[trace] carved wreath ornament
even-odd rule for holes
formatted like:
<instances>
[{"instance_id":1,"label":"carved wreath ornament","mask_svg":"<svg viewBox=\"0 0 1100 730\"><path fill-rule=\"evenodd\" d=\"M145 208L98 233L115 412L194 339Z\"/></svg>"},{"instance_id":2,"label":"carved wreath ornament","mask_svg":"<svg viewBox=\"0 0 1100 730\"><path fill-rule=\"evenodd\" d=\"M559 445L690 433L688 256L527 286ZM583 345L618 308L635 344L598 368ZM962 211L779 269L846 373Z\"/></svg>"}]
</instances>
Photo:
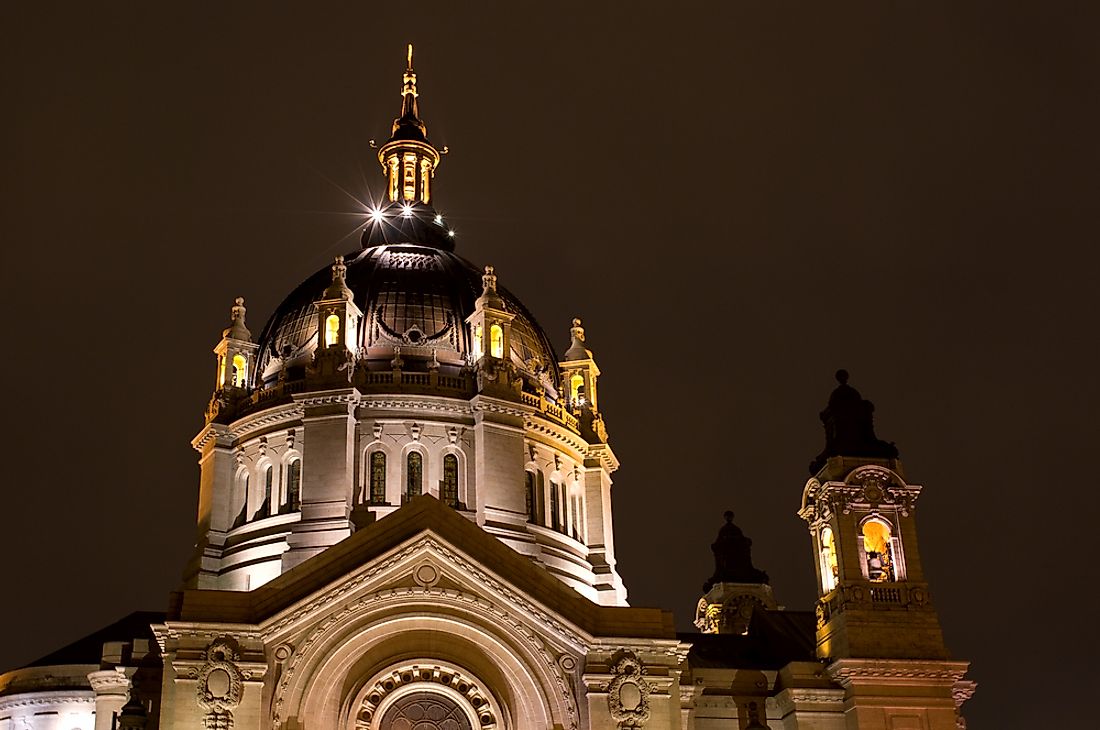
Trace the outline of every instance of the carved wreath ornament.
<instances>
[{"instance_id":1,"label":"carved wreath ornament","mask_svg":"<svg viewBox=\"0 0 1100 730\"><path fill-rule=\"evenodd\" d=\"M243 688L243 675L234 662L239 658L239 654L230 642L225 639L217 639L209 645L206 654L207 660L199 670L197 680L197 700L200 707L205 711L204 726L211 730L227 730L232 727L233 721L231 710L241 703Z\"/></svg>"},{"instance_id":2,"label":"carved wreath ornament","mask_svg":"<svg viewBox=\"0 0 1100 730\"><path fill-rule=\"evenodd\" d=\"M644 726L650 717L649 697L650 687L643 677L645 670L640 661L632 654L628 654L612 667L614 678L610 683L608 689L609 708L612 719L617 722L620 728L638 728Z\"/></svg>"}]
</instances>

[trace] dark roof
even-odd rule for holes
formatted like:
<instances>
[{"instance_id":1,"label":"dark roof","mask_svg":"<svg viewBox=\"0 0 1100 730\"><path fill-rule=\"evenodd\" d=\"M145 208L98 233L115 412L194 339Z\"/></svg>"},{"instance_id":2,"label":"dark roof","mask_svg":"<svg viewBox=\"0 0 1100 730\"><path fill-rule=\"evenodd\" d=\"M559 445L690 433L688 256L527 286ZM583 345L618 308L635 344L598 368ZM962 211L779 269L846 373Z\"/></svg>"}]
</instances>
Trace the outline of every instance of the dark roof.
<instances>
[{"instance_id":1,"label":"dark roof","mask_svg":"<svg viewBox=\"0 0 1100 730\"><path fill-rule=\"evenodd\" d=\"M422 495L410 501L395 512L357 531L350 537L327 549L253 591L187 590L175 595L169 620L202 622L259 623L343 578L354 570L427 530L451 545L458 547L480 565L487 566L518 589L592 635L668 639L676 638L672 613L661 609L601 606L589 600L537 565L430 495Z\"/></svg>"},{"instance_id":2,"label":"dark roof","mask_svg":"<svg viewBox=\"0 0 1100 730\"><path fill-rule=\"evenodd\" d=\"M28 664L24 668L83 664L90 665L100 665L104 642L129 642L135 639L145 639L154 640L151 624L163 623L166 614L162 612L139 611L130 614L99 630Z\"/></svg>"},{"instance_id":3,"label":"dark roof","mask_svg":"<svg viewBox=\"0 0 1100 730\"><path fill-rule=\"evenodd\" d=\"M759 609L754 612L747 635L684 633L678 634L678 638L693 645L689 653L689 662L694 667L753 669L779 669L793 661L816 661L815 614L811 611L792 611Z\"/></svg>"}]
</instances>

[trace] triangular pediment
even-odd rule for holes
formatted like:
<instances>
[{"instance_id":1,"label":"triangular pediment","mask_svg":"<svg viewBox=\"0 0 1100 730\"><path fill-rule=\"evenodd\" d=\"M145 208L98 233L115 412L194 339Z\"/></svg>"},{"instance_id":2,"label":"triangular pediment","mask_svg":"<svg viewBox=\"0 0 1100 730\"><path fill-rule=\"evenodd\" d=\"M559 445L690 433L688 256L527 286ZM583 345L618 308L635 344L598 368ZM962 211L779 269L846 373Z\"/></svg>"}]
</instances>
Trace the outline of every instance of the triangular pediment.
<instances>
[{"instance_id":1,"label":"triangular pediment","mask_svg":"<svg viewBox=\"0 0 1100 730\"><path fill-rule=\"evenodd\" d=\"M170 621L251 624L269 637L365 596L436 593L448 592L491 605L506 605L570 643L583 642L585 637L626 636L641 638L675 639L672 614L658 609L607 607L595 604L452 509L425 494L259 588L249 592L189 590L179 594Z\"/></svg>"}]
</instances>

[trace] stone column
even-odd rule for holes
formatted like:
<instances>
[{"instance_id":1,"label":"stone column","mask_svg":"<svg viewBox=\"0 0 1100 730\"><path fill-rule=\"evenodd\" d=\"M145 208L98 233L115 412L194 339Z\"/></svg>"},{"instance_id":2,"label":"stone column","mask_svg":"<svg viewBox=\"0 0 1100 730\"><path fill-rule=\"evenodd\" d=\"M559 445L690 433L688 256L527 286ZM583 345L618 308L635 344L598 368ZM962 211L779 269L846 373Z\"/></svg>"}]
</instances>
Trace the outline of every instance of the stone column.
<instances>
[{"instance_id":1,"label":"stone column","mask_svg":"<svg viewBox=\"0 0 1100 730\"><path fill-rule=\"evenodd\" d=\"M90 673L88 679L95 694L95 730L112 730L115 715L119 714L128 700L131 682L123 667L117 667L113 669L102 670Z\"/></svg>"}]
</instances>

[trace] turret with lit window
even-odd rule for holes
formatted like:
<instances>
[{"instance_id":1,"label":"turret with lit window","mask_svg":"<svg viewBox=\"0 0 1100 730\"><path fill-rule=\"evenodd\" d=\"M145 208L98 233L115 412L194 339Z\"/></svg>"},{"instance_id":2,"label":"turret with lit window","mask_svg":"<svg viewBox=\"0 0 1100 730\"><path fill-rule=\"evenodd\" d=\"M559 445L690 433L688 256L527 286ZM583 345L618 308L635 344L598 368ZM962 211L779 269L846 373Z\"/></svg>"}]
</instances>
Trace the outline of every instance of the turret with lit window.
<instances>
[{"instance_id":1,"label":"turret with lit window","mask_svg":"<svg viewBox=\"0 0 1100 730\"><path fill-rule=\"evenodd\" d=\"M511 329L515 315L507 311L504 301L497 290L497 278L492 265L484 268L482 295L474 302L474 311L467 319L472 349L472 360L478 374L478 391L490 390L498 394L504 394L514 390L513 383L518 387L519 381L513 380Z\"/></svg>"},{"instance_id":2,"label":"turret with lit window","mask_svg":"<svg viewBox=\"0 0 1100 730\"><path fill-rule=\"evenodd\" d=\"M571 411L578 416L582 429L587 437L594 441L607 442L607 433L603 420L599 413L597 395L597 381L600 371L594 360L592 351L587 347L585 333L581 319L574 317L570 331L571 344L559 366L567 393L567 403Z\"/></svg>"},{"instance_id":3,"label":"turret with lit window","mask_svg":"<svg viewBox=\"0 0 1100 730\"><path fill-rule=\"evenodd\" d=\"M214 349L216 357L216 380L215 391L207 412L207 421L215 419L227 403L244 395L252 385L250 373L254 366L255 356L258 346L252 342L251 334L245 323L246 310L243 298L237 297L231 310L231 325L223 331L222 339Z\"/></svg>"},{"instance_id":4,"label":"turret with lit window","mask_svg":"<svg viewBox=\"0 0 1100 730\"><path fill-rule=\"evenodd\" d=\"M830 662L826 671L854 697L878 694L880 700L900 690L891 688L891 661L916 659L927 665L927 681L922 684L928 697L889 698L891 703L911 702L924 707L930 698L943 704L944 722L954 722L953 684L964 675L967 663L948 661L936 610L931 601L918 550L915 511L922 486L906 483L896 447L874 436L873 405L848 384L848 372L837 371L838 384L821 416L826 435L826 447L810 465L811 477L804 490L800 514L809 524L818 581L817 624L817 656ZM880 709L853 698L853 713L870 716Z\"/></svg>"},{"instance_id":5,"label":"turret with lit window","mask_svg":"<svg viewBox=\"0 0 1100 730\"><path fill-rule=\"evenodd\" d=\"M314 371L317 375L340 378L347 382L352 374L348 364L352 361L357 348L359 327L363 314L354 301L354 296L345 279L347 269L343 256L338 256L332 266L332 282L315 305L318 321L319 344L315 354Z\"/></svg>"}]
</instances>

